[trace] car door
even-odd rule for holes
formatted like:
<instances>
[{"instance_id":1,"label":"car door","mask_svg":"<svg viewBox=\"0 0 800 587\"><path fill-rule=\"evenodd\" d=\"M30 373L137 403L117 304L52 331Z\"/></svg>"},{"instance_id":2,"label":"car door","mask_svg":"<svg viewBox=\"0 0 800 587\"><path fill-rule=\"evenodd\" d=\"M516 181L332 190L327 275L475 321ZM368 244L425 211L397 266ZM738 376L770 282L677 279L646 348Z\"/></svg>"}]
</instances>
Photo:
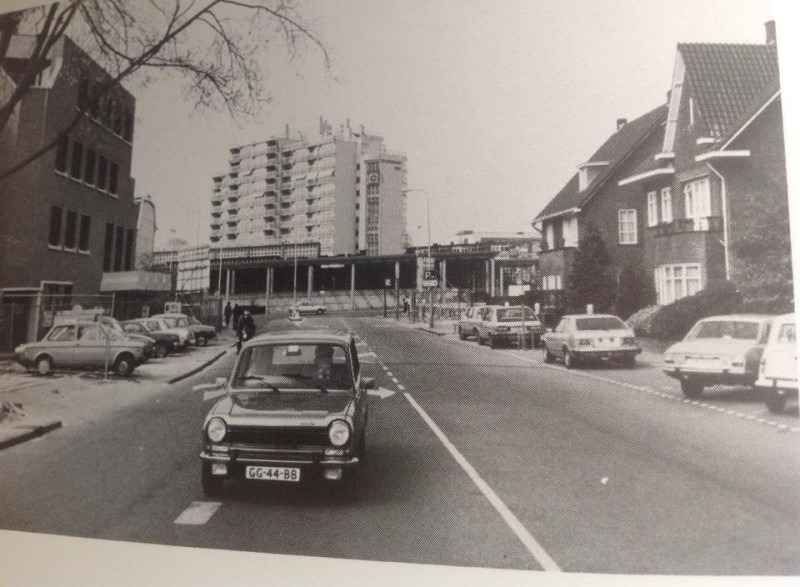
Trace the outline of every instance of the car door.
<instances>
[{"instance_id":1,"label":"car door","mask_svg":"<svg viewBox=\"0 0 800 587\"><path fill-rule=\"evenodd\" d=\"M367 404L368 406L367 395L368 391L362 388L361 384L360 363L358 356L355 340L351 340L350 345L350 359L355 387L356 399L356 428L362 431L363 435L367 421Z\"/></svg>"},{"instance_id":2,"label":"car door","mask_svg":"<svg viewBox=\"0 0 800 587\"><path fill-rule=\"evenodd\" d=\"M479 333L479 340L487 338L487 325L491 322L491 318L493 311L493 309L489 307L481 309L478 317L477 326Z\"/></svg>"},{"instance_id":3,"label":"car door","mask_svg":"<svg viewBox=\"0 0 800 587\"><path fill-rule=\"evenodd\" d=\"M70 367L74 365L74 354L77 336L76 332L77 330L75 325L62 325L54 328L48 336L44 349L52 358L53 362L56 367Z\"/></svg>"},{"instance_id":4,"label":"car door","mask_svg":"<svg viewBox=\"0 0 800 587\"><path fill-rule=\"evenodd\" d=\"M797 354L795 324L793 320L777 322L773 327L777 330L773 336L773 341L768 344L765 351L765 377L772 379L797 381Z\"/></svg>"},{"instance_id":5,"label":"car door","mask_svg":"<svg viewBox=\"0 0 800 587\"><path fill-rule=\"evenodd\" d=\"M75 362L76 366L98 367L105 365L106 343L106 336L99 324L90 324L78 326L78 338L75 349Z\"/></svg>"},{"instance_id":6,"label":"car door","mask_svg":"<svg viewBox=\"0 0 800 587\"><path fill-rule=\"evenodd\" d=\"M570 325L571 319L565 318L561 320L551 336L548 336L548 349L553 355L563 356L563 349L566 343L567 338Z\"/></svg>"}]
</instances>

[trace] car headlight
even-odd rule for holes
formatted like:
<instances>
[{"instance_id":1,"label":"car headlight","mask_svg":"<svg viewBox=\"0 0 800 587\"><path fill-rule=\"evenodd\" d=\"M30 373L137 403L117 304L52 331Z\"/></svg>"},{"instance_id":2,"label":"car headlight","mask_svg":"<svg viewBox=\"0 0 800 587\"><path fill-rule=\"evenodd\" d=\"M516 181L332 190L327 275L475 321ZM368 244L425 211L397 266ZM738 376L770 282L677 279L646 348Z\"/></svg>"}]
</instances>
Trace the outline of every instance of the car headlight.
<instances>
[{"instance_id":1,"label":"car headlight","mask_svg":"<svg viewBox=\"0 0 800 587\"><path fill-rule=\"evenodd\" d=\"M336 420L329 426L329 438L332 444L337 447L344 446L349 441L351 434L350 426L344 421L340 420Z\"/></svg>"},{"instance_id":2,"label":"car headlight","mask_svg":"<svg viewBox=\"0 0 800 587\"><path fill-rule=\"evenodd\" d=\"M577 343L579 347L580 346L591 346L592 344L592 340L590 339L578 339Z\"/></svg>"},{"instance_id":3,"label":"car headlight","mask_svg":"<svg viewBox=\"0 0 800 587\"><path fill-rule=\"evenodd\" d=\"M224 438L227 432L227 426L224 420L218 417L213 417L208 423L206 427L206 433L209 439L213 442L221 442Z\"/></svg>"}]
</instances>

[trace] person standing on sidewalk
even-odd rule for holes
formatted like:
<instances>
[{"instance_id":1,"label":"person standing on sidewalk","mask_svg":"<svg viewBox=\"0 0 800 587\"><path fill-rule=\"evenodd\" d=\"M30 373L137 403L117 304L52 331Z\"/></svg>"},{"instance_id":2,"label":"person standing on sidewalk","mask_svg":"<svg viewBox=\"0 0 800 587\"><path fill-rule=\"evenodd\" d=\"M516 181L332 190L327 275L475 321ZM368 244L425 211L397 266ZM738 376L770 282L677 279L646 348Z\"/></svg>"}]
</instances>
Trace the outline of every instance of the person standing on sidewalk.
<instances>
[{"instance_id":1,"label":"person standing on sidewalk","mask_svg":"<svg viewBox=\"0 0 800 587\"><path fill-rule=\"evenodd\" d=\"M234 305L232 312L232 330L237 331L240 318L241 314L241 310L237 304Z\"/></svg>"},{"instance_id":2,"label":"person standing on sidewalk","mask_svg":"<svg viewBox=\"0 0 800 587\"><path fill-rule=\"evenodd\" d=\"M232 309L229 301L228 301L225 307L223 312L224 316L225 327L226 329L229 327L232 313Z\"/></svg>"}]
</instances>

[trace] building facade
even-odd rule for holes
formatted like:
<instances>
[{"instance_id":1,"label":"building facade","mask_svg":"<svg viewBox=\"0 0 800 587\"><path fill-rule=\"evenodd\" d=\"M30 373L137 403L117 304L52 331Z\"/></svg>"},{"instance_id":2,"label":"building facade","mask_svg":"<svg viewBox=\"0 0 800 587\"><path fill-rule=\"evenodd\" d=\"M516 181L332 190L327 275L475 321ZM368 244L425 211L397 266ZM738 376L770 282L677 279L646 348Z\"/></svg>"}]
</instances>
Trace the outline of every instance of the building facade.
<instances>
[{"instance_id":1,"label":"building facade","mask_svg":"<svg viewBox=\"0 0 800 587\"><path fill-rule=\"evenodd\" d=\"M136 255L135 266L136 269L147 269L152 265L154 248L155 233L157 229L156 220L156 212L155 205L151 197L148 195L143 198L135 198L134 202L136 209L137 218L136 231L136 244L135 251Z\"/></svg>"},{"instance_id":2,"label":"building facade","mask_svg":"<svg viewBox=\"0 0 800 587\"><path fill-rule=\"evenodd\" d=\"M108 74L70 39L65 37L55 44L47 61L40 69L35 83L19 105L13 122L2 131L0 167L6 168L57 138L57 146L22 169L0 182L4 210L0 217L0 293L4 304L15 303L17 308L29 303L24 335L18 330L19 339L35 337L39 331L40 317L34 308L40 308L51 299L68 305L72 295L93 295L99 292L103 272L131 270L135 261L136 212L133 200L134 181L131 175L131 164L135 100L129 92L118 86L99 96L96 89L110 78ZM13 38L0 83L9 89L26 69L34 37L18 36ZM80 110L86 114L66 136L62 131Z\"/></svg>"},{"instance_id":3,"label":"building facade","mask_svg":"<svg viewBox=\"0 0 800 587\"><path fill-rule=\"evenodd\" d=\"M383 148L383 138L342 126L335 134L327 123L320 121L320 136L312 140L285 136L231 148L229 172L213 177L213 185L210 239L212 248L276 246L286 243L304 245L318 243L322 256L355 254L363 250L368 254L399 254L406 245L405 216L406 159L403 155L389 153Z\"/></svg>"}]
</instances>

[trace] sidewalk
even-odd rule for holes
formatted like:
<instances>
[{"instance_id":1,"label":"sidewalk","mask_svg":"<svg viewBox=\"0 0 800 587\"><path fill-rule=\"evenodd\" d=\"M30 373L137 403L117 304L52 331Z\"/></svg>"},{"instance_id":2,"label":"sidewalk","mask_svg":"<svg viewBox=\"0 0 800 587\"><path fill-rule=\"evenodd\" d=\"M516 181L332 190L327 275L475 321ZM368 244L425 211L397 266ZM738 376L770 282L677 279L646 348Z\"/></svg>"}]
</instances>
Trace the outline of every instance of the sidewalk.
<instances>
[{"instance_id":1,"label":"sidewalk","mask_svg":"<svg viewBox=\"0 0 800 587\"><path fill-rule=\"evenodd\" d=\"M430 327L428 320L423 321L419 320L413 323L409 320L408 316L401 316L399 320L392 318L384 318L385 321L395 323L402 327L414 329L440 336L451 335L455 335L458 321L450 319L435 319L433 328Z\"/></svg>"},{"instance_id":2,"label":"sidewalk","mask_svg":"<svg viewBox=\"0 0 800 587\"><path fill-rule=\"evenodd\" d=\"M192 347L163 359L154 358L136 368L132 376L124 378L110 374L105 381L102 372L58 372L42 378L11 361L0 361L0 450L27 441L64 426L73 426L92 421L126 406L142 402L167 389L171 384L194 374L233 350L231 346L235 339L232 334L222 333L205 348Z\"/></svg>"}]
</instances>

